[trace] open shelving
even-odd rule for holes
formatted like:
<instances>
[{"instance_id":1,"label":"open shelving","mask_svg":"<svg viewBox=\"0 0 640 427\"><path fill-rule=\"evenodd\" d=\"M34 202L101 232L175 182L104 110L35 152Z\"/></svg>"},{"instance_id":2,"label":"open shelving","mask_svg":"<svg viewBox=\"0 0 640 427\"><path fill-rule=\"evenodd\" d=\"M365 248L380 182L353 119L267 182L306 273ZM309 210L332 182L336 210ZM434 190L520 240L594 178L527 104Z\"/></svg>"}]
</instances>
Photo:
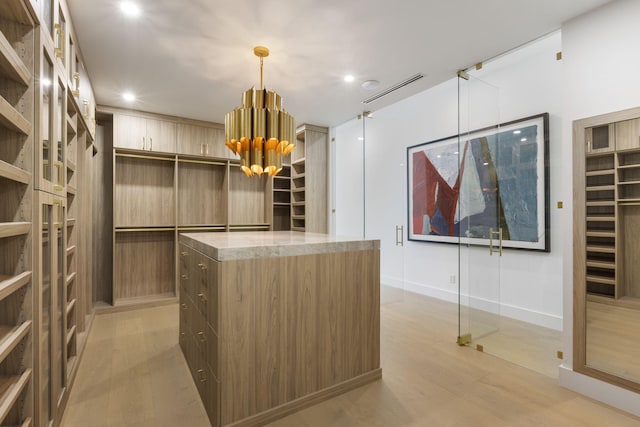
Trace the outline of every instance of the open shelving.
<instances>
[{"instance_id":1,"label":"open shelving","mask_svg":"<svg viewBox=\"0 0 640 427\"><path fill-rule=\"evenodd\" d=\"M0 425L29 425L33 419L32 370L34 365L32 352L34 331L33 322L34 313L32 283L32 216L34 124L34 24L25 4L19 0L6 0L0 3L0 79L3 85L0 100L0 184L3 198L0 202Z\"/></svg>"}]
</instances>

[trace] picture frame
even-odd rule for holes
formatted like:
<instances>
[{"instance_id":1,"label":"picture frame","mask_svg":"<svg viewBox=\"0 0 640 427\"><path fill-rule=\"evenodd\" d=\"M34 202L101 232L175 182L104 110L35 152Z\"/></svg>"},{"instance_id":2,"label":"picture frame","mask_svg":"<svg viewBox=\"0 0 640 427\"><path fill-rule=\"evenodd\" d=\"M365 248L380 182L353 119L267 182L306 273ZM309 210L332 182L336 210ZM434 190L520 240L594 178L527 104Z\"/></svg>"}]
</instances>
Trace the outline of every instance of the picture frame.
<instances>
[{"instance_id":1,"label":"picture frame","mask_svg":"<svg viewBox=\"0 0 640 427\"><path fill-rule=\"evenodd\" d=\"M549 149L548 112L533 116L462 134L407 147L408 240L412 241L480 245L487 246L496 241L501 233L502 247L550 252L549 209Z\"/></svg>"}]
</instances>

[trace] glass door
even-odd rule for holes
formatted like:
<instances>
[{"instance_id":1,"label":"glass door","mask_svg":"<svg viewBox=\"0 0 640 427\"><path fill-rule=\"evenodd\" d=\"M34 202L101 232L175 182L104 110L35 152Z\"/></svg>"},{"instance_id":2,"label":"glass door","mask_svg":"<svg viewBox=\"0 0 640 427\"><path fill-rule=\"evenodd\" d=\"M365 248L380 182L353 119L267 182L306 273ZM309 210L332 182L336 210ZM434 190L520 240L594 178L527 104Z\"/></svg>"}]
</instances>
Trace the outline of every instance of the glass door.
<instances>
[{"instance_id":1,"label":"glass door","mask_svg":"<svg viewBox=\"0 0 640 427\"><path fill-rule=\"evenodd\" d=\"M377 113L365 112L361 115L363 144L364 220L364 228L365 238L380 240L380 304L387 304L402 301L404 297L405 279L405 252L407 211L406 194L407 189L406 162L406 153L397 140L397 129L392 125L395 121L385 118L385 111ZM389 146L393 142L397 143L396 147ZM379 197L382 193L386 197Z\"/></svg>"},{"instance_id":2,"label":"glass door","mask_svg":"<svg viewBox=\"0 0 640 427\"><path fill-rule=\"evenodd\" d=\"M458 150L459 166L458 177L459 199L456 222L459 227L459 345L471 345L479 350L484 350L486 340L500 329L500 268L504 227L498 179L496 169L500 160L498 151L499 93L497 88L465 72L460 72L458 79Z\"/></svg>"}]
</instances>

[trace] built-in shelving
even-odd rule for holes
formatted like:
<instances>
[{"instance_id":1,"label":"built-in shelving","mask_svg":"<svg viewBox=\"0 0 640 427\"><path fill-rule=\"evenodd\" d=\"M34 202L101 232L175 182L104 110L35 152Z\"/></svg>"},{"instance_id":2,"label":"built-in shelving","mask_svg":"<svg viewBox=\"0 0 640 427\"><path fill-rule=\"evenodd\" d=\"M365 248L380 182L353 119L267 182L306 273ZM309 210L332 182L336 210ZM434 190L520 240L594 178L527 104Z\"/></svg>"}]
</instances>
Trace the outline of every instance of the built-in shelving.
<instances>
[{"instance_id":1,"label":"built-in shelving","mask_svg":"<svg viewBox=\"0 0 640 427\"><path fill-rule=\"evenodd\" d=\"M0 300L11 294L29 283L31 279L32 275L31 271L27 271L22 273L12 276L0 274Z\"/></svg>"},{"instance_id":2,"label":"built-in shelving","mask_svg":"<svg viewBox=\"0 0 640 427\"><path fill-rule=\"evenodd\" d=\"M32 369L28 368L23 373L9 376L0 376L0 420L4 420L18 400L22 392L28 384L31 378Z\"/></svg>"},{"instance_id":3,"label":"built-in shelving","mask_svg":"<svg viewBox=\"0 0 640 427\"><path fill-rule=\"evenodd\" d=\"M0 160L0 177L8 179L23 184L28 184L31 182L32 174L29 172Z\"/></svg>"},{"instance_id":4,"label":"built-in shelving","mask_svg":"<svg viewBox=\"0 0 640 427\"><path fill-rule=\"evenodd\" d=\"M31 230L31 222L10 222L6 223L0 223L0 238L4 238L18 236L28 234Z\"/></svg>"},{"instance_id":5,"label":"built-in shelving","mask_svg":"<svg viewBox=\"0 0 640 427\"><path fill-rule=\"evenodd\" d=\"M32 123L20 113L2 97L0 97L0 125L10 130L21 133L25 135L30 135L32 131Z\"/></svg>"}]
</instances>

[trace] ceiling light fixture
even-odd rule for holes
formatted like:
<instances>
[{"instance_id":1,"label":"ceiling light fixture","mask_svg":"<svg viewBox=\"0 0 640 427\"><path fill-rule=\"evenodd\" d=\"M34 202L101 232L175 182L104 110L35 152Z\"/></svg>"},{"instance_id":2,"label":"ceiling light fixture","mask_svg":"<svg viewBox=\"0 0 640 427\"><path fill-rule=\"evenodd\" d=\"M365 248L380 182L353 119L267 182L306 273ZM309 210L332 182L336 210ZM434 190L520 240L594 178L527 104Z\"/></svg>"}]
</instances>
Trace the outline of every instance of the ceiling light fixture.
<instances>
[{"instance_id":1,"label":"ceiling light fixture","mask_svg":"<svg viewBox=\"0 0 640 427\"><path fill-rule=\"evenodd\" d=\"M362 81L361 87L366 90L373 90L377 88L379 86L380 82L376 80L367 80L363 82Z\"/></svg>"},{"instance_id":2,"label":"ceiling light fixture","mask_svg":"<svg viewBox=\"0 0 640 427\"><path fill-rule=\"evenodd\" d=\"M120 3L120 8L121 10L126 16L131 17L138 17L141 13L140 7L136 4L131 2L125 1L124 1Z\"/></svg>"},{"instance_id":3,"label":"ceiling light fixture","mask_svg":"<svg viewBox=\"0 0 640 427\"><path fill-rule=\"evenodd\" d=\"M122 98L126 101L128 102L132 102L135 100L135 96L133 93L129 92L126 92L122 94Z\"/></svg>"},{"instance_id":4,"label":"ceiling light fixture","mask_svg":"<svg viewBox=\"0 0 640 427\"><path fill-rule=\"evenodd\" d=\"M352 75L345 75L344 77L344 81L348 83L353 82L355 79L356 78Z\"/></svg>"},{"instance_id":5,"label":"ceiling light fixture","mask_svg":"<svg viewBox=\"0 0 640 427\"><path fill-rule=\"evenodd\" d=\"M268 47L256 46L253 53L260 58L260 90L252 88L243 93L243 105L226 114L225 119L225 145L232 151L240 156L240 168L247 176L260 175L265 171L270 176L276 176L282 169L282 157L290 154L295 147L295 119L282 108L282 98L277 93L263 89L263 59L269 55Z\"/></svg>"}]
</instances>

